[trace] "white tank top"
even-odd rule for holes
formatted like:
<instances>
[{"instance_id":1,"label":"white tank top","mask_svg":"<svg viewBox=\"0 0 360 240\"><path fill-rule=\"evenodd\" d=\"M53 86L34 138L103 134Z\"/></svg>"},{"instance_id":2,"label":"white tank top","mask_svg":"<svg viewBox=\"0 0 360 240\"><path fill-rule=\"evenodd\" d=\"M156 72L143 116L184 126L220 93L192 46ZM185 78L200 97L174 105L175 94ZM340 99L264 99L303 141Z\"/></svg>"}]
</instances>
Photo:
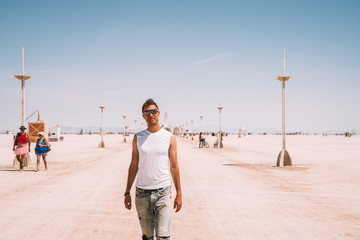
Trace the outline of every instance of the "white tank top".
<instances>
[{"instance_id":1,"label":"white tank top","mask_svg":"<svg viewBox=\"0 0 360 240\"><path fill-rule=\"evenodd\" d=\"M166 187L171 185L171 182L169 166L169 154L170 140L172 135L173 134L162 128L160 130L154 133L149 132L147 129L137 133L137 145L139 153L139 161L137 178L136 187L143 189L149 190L161 188Z\"/></svg>"}]
</instances>

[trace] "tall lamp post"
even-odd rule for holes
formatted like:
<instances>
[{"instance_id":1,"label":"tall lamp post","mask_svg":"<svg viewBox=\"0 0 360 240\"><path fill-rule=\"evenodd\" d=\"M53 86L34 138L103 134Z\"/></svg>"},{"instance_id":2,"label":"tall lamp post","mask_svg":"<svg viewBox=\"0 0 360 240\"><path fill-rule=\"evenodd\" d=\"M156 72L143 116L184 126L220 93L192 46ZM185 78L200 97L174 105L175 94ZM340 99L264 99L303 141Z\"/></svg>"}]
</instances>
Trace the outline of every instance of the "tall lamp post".
<instances>
[{"instance_id":1,"label":"tall lamp post","mask_svg":"<svg viewBox=\"0 0 360 240\"><path fill-rule=\"evenodd\" d=\"M285 50L283 50L283 76L278 76L277 79L282 82L282 149L279 154L277 160L277 166L282 166L280 165L286 166L290 166L292 165L292 161L290 156L287 150L286 149L286 139L285 120L285 82L292 78L292 76L286 76L285 73Z\"/></svg>"},{"instance_id":2,"label":"tall lamp post","mask_svg":"<svg viewBox=\"0 0 360 240\"><path fill-rule=\"evenodd\" d=\"M123 135L124 137L123 141L125 144L126 140L126 121L125 123L126 116L125 115L123 116L124 120L124 131Z\"/></svg>"},{"instance_id":3,"label":"tall lamp post","mask_svg":"<svg viewBox=\"0 0 360 240\"><path fill-rule=\"evenodd\" d=\"M219 148L223 148L222 138L221 134L222 136L221 125L221 112L223 108L224 107L219 106L218 108L219 112L219 137L218 144L219 142L218 147Z\"/></svg>"},{"instance_id":4,"label":"tall lamp post","mask_svg":"<svg viewBox=\"0 0 360 240\"><path fill-rule=\"evenodd\" d=\"M193 122L195 121L191 120L191 134L192 138L190 139L194 140L193 135L194 137L193 128Z\"/></svg>"},{"instance_id":5,"label":"tall lamp post","mask_svg":"<svg viewBox=\"0 0 360 240\"><path fill-rule=\"evenodd\" d=\"M99 107L101 110L101 126L100 130L101 140L98 147L101 148L105 148L105 145L103 139L103 111L105 107L106 106L101 106Z\"/></svg>"},{"instance_id":6,"label":"tall lamp post","mask_svg":"<svg viewBox=\"0 0 360 240\"><path fill-rule=\"evenodd\" d=\"M31 78L31 76L27 75L24 74L24 48L22 48L22 75L14 75L14 77L20 80L21 80L21 126L25 126L25 81ZM22 164L27 167L30 162L30 156L28 152L25 156L24 163ZM14 158L14 164L15 166L18 161L17 162Z\"/></svg>"},{"instance_id":7,"label":"tall lamp post","mask_svg":"<svg viewBox=\"0 0 360 240\"><path fill-rule=\"evenodd\" d=\"M21 120L21 125L24 126L25 126L25 80L27 80L31 78L31 76L25 75L24 72L24 48L22 48L22 75L14 75L14 77L20 80L21 80L21 107L22 111Z\"/></svg>"},{"instance_id":8,"label":"tall lamp post","mask_svg":"<svg viewBox=\"0 0 360 240\"><path fill-rule=\"evenodd\" d=\"M203 116L200 116L200 132L202 132L202 122Z\"/></svg>"},{"instance_id":9,"label":"tall lamp post","mask_svg":"<svg viewBox=\"0 0 360 240\"><path fill-rule=\"evenodd\" d=\"M189 129L188 124L190 123L186 123L186 130L185 128L186 132L186 139L188 139L189 135Z\"/></svg>"}]
</instances>

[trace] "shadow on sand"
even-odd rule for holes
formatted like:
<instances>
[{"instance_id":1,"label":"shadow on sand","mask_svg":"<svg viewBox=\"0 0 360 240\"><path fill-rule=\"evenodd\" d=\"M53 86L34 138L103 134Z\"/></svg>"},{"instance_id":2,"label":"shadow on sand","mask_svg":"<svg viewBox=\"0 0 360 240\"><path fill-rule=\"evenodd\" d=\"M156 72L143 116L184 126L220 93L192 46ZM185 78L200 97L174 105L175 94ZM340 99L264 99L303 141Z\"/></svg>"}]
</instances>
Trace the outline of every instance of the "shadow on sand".
<instances>
[{"instance_id":1,"label":"shadow on sand","mask_svg":"<svg viewBox=\"0 0 360 240\"><path fill-rule=\"evenodd\" d=\"M0 173L1 171L12 172L20 172L20 171L17 167L16 169L14 168L0 168ZM36 170L34 169L23 169L23 172L36 172Z\"/></svg>"}]
</instances>

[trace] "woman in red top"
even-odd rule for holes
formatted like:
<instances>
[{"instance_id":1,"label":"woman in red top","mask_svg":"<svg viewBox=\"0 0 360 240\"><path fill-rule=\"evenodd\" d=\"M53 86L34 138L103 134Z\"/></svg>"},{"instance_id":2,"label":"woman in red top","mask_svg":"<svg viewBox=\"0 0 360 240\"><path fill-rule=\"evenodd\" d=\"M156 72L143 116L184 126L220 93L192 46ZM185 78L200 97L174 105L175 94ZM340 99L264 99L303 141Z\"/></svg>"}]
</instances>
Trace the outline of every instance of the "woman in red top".
<instances>
[{"instance_id":1,"label":"woman in red top","mask_svg":"<svg viewBox=\"0 0 360 240\"><path fill-rule=\"evenodd\" d=\"M16 155L16 159L19 161L20 165L20 171L23 171L25 155L29 152L30 152L30 141L25 131L26 130L26 126L22 126L19 128L21 132L17 134L17 135L14 142L13 149ZM27 149L27 145L28 143L28 147Z\"/></svg>"}]
</instances>

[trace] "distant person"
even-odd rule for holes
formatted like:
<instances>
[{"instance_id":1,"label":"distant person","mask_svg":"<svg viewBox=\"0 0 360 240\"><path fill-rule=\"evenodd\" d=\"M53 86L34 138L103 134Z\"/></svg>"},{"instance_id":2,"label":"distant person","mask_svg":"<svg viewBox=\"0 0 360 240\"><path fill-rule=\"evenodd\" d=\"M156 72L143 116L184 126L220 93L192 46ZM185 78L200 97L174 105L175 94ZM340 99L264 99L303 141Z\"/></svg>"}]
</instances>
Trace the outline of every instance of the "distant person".
<instances>
[{"instance_id":1,"label":"distant person","mask_svg":"<svg viewBox=\"0 0 360 240\"><path fill-rule=\"evenodd\" d=\"M199 137L199 148L201 148L205 146L205 137L203 137L202 132L200 132Z\"/></svg>"},{"instance_id":2,"label":"distant person","mask_svg":"<svg viewBox=\"0 0 360 240\"><path fill-rule=\"evenodd\" d=\"M173 207L176 208L176 212L180 211L182 204L182 197L179 168L177 160L177 149L175 136L159 126L159 118L160 112L157 105L152 99L148 99L142 106L142 113L143 117L147 123L147 129L135 134L132 144L132 157L128 172L128 177L124 202L126 208L130 210L132 205L130 190L137 174L135 203L142 232L142 240L154 239L154 232L157 239L170 239L171 217L171 180L170 173L171 173L177 194L174 201Z\"/></svg>"},{"instance_id":3,"label":"distant person","mask_svg":"<svg viewBox=\"0 0 360 240\"><path fill-rule=\"evenodd\" d=\"M37 157L37 166L36 171L39 171L39 169L41 158L42 157L44 162L45 168L46 171L47 169L47 162L46 158L48 150L49 145L48 141L44 136L44 132L40 132L38 133L39 139L38 137L35 149L35 153Z\"/></svg>"},{"instance_id":4,"label":"distant person","mask_svg":"<svg viewBox=\"0 0 360 240\"><path fill-rule=\"evenodd\" d=\"M27 134L25 131L27 128L24 126L22 126L18 129L20 129L20 133L17 133L17 134L14 141L13 148L14 153L15 151L16 159L19 161L20 165L20 171L23 171L24 165L25 157L30 151L30 146L31 144ZM28 148L27 146L28 144Z\"/></svg>"}]
</instances>

